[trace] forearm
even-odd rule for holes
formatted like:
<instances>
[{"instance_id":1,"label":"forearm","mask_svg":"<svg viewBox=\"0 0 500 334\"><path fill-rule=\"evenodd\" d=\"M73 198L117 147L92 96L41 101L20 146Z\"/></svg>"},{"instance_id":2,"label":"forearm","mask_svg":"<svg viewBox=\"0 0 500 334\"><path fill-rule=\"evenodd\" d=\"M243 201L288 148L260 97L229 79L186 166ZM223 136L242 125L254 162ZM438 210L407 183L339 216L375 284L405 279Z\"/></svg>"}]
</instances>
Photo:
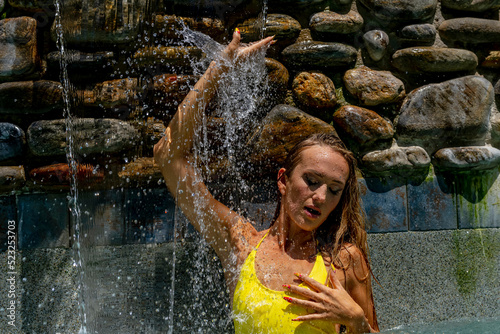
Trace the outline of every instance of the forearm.
<instances>
[{"instance_id":1,"label":"forearm","mask_svg":"<svg viewBox=\"0 0 500 334\"><path fill-rule=\"evenodd\" d=\"M181 103L177 111L167 128L167 140L176 144L169 148L170 157L185 157L191 151L193 144L193 139L200 124L204 113L208 105L215 95L217 88L217 83L224 69L220 63L212 62L206 71L191 90Z\"/></svg>"}]
</instances>

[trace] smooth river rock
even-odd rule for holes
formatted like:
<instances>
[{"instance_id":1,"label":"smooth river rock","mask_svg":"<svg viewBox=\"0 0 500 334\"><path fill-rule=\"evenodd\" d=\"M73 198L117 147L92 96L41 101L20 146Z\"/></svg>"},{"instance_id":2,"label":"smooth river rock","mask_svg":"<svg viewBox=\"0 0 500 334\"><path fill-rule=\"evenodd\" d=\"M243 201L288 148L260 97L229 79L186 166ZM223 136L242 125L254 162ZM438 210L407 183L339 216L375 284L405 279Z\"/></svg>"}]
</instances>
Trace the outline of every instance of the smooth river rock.
<instances>
[{"instance_id":1,"label":"smooth river rock","mask_svg":"<svg viewBox=\"0 0 500 334\"><path fill-rule=\"evenodd\" d=\"M35 19L28 17L18 17L0 20L0 81L11 81L25 79L32 77L37 68L39 60L38 61L36 30L37 24Z\"/></svg>"},{"instance_id":2,"label":"smooth river rock","mask_svg":"<svg viewBox=\"0 0 500 334\"><path fill-rule=\"evenodd\" d=\"M485 146L470 146L466 147L460 147L444 148L437 151L432 158L433 165L440 169L447 170L478 170L494 168L500 166L500 150L493 147Z\"/></svg>"},{"instance_id":3,"label":"smooth river rock","mask_svg":"<svg viewBox=\"0 0 500 334\"><path fill-rule=\"evenodd\" d=\"M196 31L198 31L209 36L220 42L225 32L225 28L223 23L220 19L207 17L191 18L193 17L184 17L173 15L156 15L154 18L154 25L152 30L155 38L164 38L172 40L176 40L183 39L179 33L181 31L185 28Z\"/></svg>"},{"instance_id":4,"label":"smooth river rock","mask_svg":"<svg viewBox=\"0 0 500 334\"><path fill-rule=\"evenodd\" d=\"M4 122L0 122L0 161L6 160L10 158L17 157L23 154L23 148L25 140L25 135L23 130L19 127L13 124Z\"/></svg>"},{"instance_id":5,"label":"smooth river rock","mask_svg":"<svg viewBox=\"0 0 500 334\"><path fill-rule=\"evenodd\" d=\"M331 79L321 73L300 72L294 79L292 85L294 96L300 105L308 108L317 109L326 109L333 108L337 102L335 87Z\"/></svg>"},{"instance_id":6,"label":"smooth river rock","mask_svg":"<svg viewBox=\"0 0 500 334\"><path fill-rule=\"evenodd\" d=\"M41 113L49 111L56 108L61 108L63 104L63 88L60 82L44 80L38 81L25 81L0 83L0 114L5 113L17 113L22 114Z\"/></svg>"},{"instance_id":7,"label":"smooth river rock","mask_svg":"<svg viewBox=\"0 0 500 334\"><path fill-rule=\"evenodd\" d=\"M461 11L482 12L489 10L492 10L500 8L500 0L441 0L441 6L452 9Z\"/></svg>"},{"instance_id":8,"label":"smooth river rock","mask_svg":"<svg viewBox=\"0 0 500 334\"><path fill-rule=\"evenodd\" d=\"M398 36L402 41L410 43L414 45L432 45L435 41L437 31L434 25L430 24L417 24L413 25L409 25L398 31Z\"/></svg>"},{"instance_id":9,"label":"smooth river rock","mask_svg":"<svg viewBox=\"0 0 500 334\"><path fill-rule=\"evenodd\" d=\"M484 145L490 122L490 114L494 98L493 87L489 81L479 76L467 76L435 84L427 85L416 89L407 95L400 110L400 114L396 128L398 144L402 146L411 146L416 145L425 148L427 152L432 153L441 148L459 146Z\"/></svg>"},{"instance_id":10,"label":"smooth river rock","mask_svg":"<svg viewBox=\"0 0 500 334\"><path fill-rule=\"evenodd\" d=\"M464 71L472 71L478 66L478 59L474 52L462 49L445 48L423 47L413 47L399 50L394 53L392 62L394 66L402 72L415 73L423 72L432 73L438 73Z\"/></svg>"},{"instance_id":11,"label":"smooth river rock","mask_svg":"<svg viewBox=\"0 0 500 334\"><path fill-rule=\"evenodd\" d=\"M450 19L442 22L438 29L441 38L445 41L455 41L463 43L469 43L473 44L484 43L498 43L500 40L500 21L486 19L467 17L462 18Z\"/></svg>"},{"instance_id":12,"label":"smooth river rock","mask_svg":"<svg viewBox=\"0 0 500 334\"><path fill-rule=\"evenodd\" d=\"M25 177L24 166L0 166L0 191L7 191L17 187L25 183L26 179Z\"/></svg>"},{"instance_id":13,"label":"smooth river rock","mask_svg":"<svg viewBox=\"0 0 500 334\"><path fill-rule=\"evenodd\" d=\"M249 160L253 165L262 168L261 174L273 174L277 172L275 168L283 164L286 157L293 146L313 133L323 132L336 134L335 129L330 125L319 119L309 115L298 109L288 105L278 105L269 112L249 138L247 145L250 151Z\"/></svg>"},{"instance_id":14,"label":"smooth river rock","mask_svg":"<svg viewBox=\"0 0 500 334\"><path fill-rule=\"evenodd\" d=\"M82 104L86 106L100 106L106 108L111 108L120 105L134 105L137 101L137 78L125 78L121 79L111 80L96 84L93 90L88 90L83 92L83 99Z\"/></svg>"},{"instance_id":15,"label":"smooth river rock","mask_svg":"<svg viewBox=\"0 0 500 334\"><path fill-rule=\"evenodd\" d=\"M399 147L395 146L385 150L372 151L366 154L361 158L361 167L365 170L367 170L373 173L395 172L398 174L405 174L411 171L425 169L429 167L431 160L426 151L422 148L417 146L405 147Z\"/></svg>"},{"instance_id":16,"label":"smooth river rock","mask_svg":"<svg viewBox=\"0 0 500 334\"><path fill-rule=\"evenodd\" d=\"M282 53L283 58L286 64L291 67L296 67L300 69L323 69L348 66L352 66L355 62L357 57L357 51L354 47L345 44L330 42L308 41L304 42L296 43L285 48Z\"/></svg>"},{"instance_id":17,"label":"smooth river rock","mask_svg":"<svg viewBox=\"0 0 500 334\"><path fill-rule=\"evenodd\" d=\"M104 119L82 118L74 120L73 129L73 138L76 151L80 154L91 154L114 153L129 149L135 146L139 137L138 131L132 126L126 122L115 119ZM67 146L66 137L66 120L62 119L55 120L43 120L32 123L27 130L27 139L29 147L33 154L39 156L49 156L64 155Z\"/></svg>"},{"instance_id":18,"label":"smooth river rock","mask_svg":"<svg viewBox=\"0 0 500 334\"><path fill-rule=\"evenodd\" d=\"M387 33L382 30L372 30L367 32L363 35L363 39L365 47L369 55L372 60L377 61L381 60L385 54L390 41Z\"/></svg>"},{"instance_id":19,"label":"smooth river rock","mask_svg":"<svg viewBox=\"0 0 500 334\"><path fill-rule=\"evenodd\" d=\"M364 23L363 18L358 12L350 10L347 14L342 14L330 11L325 11L317 13L311 17L309 27L312 33L327 34L348 34L360 31Z\"/></svg>"},{"instance_id":20,"label":"smooth river rock","mask_svg":"<svg viewBox=\"0 0 500 334\"><path fill-rule=\"evenodd\" d=\"M134 65L141 67L146 66L154 66L160 64L163 66L171 66L184 68L191 67L191 60L200 60L204 54L200 48L191 46L155 46L153 47L147 47L137 50L133 56L134 61Z\"/></svg>"},{"instance_id":21,"label":"smooth river rock","mask_svg":"<svg viewBox=\"0 0 500 334\"><path fill-rule=\"evenodd\" d=\"M300 33L301 28L300 24L297 20L290 16L282 14L269 14L266 19L264 32L262 31L264 23L262 17L248 19L237 26L240 31L243 42L253 42L261 39L263 33L263 37L274 36L277 43L283 42L284 41L290 44L296 40Z\"/></svg>"},{"instance_id":22,"label":"smooth river rock","mask_svg":"<svg viewBox=\"0 0 500 334\"><path fill-rule=\"evenodd\" d=\"M310 17L314 14L322 11L328 7L333 11L342 12L346 12L351 6L352 0L274 0L266 2L269 8L269 12L283 13L291 16L298 20L303 28L308 26Z\"/></svg>"},{"instance_id":23,"label":"smooth river rock","mask_svg":"<svg viewBox=\"0 0 500 334\"><path fill-rule=\"evenodd\" d=\"M389 1L371 0L358 0L357 3L358 9L365 19L365 22L370 23L371 19L374 19L380 26L393 28L415 23L427 23L433 19L437 6L438 0L393 0Z\"/></svg>"},{"instance_id":24,"label":"smooth river rock","mask_svg":"<svg viewBox=\"0 0 500 334\"><path fill-rule=\"evenodd\" d=\"M348 141L352 150L363 151L374 148L381 149L385 148L391 145L394 132L392 124L379 115L374 111L356 106L349 105L342 107L334 113L333 118L334 125L342 139ZM351 147L354 143L355 147Z\"/></svg>"},{"instance_id":25,"label":"smooth river rock","mask_svg":"<svg viewBox=\"0 0 500 334\"><path fill-rule=\"evenodd\" d=\"M359 99L362 104L368 106L373 106L386 103L392 103L401 100L405 95L405 90L404 83L393 75L388 71L376 71L364 66L360 66L360 67L346 71L343 78L345 86L352 95Z\"/></svg>"}]
</instances>

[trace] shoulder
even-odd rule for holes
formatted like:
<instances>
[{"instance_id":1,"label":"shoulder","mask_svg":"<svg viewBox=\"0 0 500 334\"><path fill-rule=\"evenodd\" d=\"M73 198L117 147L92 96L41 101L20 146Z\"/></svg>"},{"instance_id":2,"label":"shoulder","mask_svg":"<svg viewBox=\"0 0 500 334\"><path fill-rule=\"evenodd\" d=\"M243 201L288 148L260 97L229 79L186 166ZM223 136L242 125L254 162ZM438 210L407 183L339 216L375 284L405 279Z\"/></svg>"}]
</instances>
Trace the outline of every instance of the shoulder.
<instances>
[{"instance_id":1,"label":"shoulder","mask_svg":"<svg viewBox=\"0 0 500 334\"><path fill-rule=\"evenodd\" d=\"M338 256L339 263L336 264L341 266L340 267L345 273L346 279L346 283L349 287L360 283L364 283L370 276L370 272L369 265L365 256L361 250L354 244L347 243L342 246Z\"/></svg>"},{"instance_id":2,"label":"shoulder","mask_svg":"<svg viewBox=\"0 0 500 334\"><path fill-rule=\"evenodd\" d=\"M230 243L237 258L245 259L248 255L258 243L265 233L265 231L257 231L251 221L245 218L238 215L232 219L231 223L229 227L229 233Z\"/></svg>"}]
</instances>

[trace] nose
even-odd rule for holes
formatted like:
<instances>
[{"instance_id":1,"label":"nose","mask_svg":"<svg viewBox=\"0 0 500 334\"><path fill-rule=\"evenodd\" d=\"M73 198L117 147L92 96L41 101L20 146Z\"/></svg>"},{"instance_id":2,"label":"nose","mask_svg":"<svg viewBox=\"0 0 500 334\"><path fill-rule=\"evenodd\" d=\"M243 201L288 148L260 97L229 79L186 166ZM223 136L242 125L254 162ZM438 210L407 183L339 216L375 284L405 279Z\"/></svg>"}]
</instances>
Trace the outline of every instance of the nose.
<instances>
[{"instance_id":1,"label":"nose","mask_svg":"<svg viewBox=\"0 0 500 334\"><path fill-rule=\"evenodd\" d=\"M319 187L315 189L313 196L313 201L317 203L323 203L326 201L326 197L328 190L328 188L326 184L324 184Z\"/></svg>"}]
</instances>

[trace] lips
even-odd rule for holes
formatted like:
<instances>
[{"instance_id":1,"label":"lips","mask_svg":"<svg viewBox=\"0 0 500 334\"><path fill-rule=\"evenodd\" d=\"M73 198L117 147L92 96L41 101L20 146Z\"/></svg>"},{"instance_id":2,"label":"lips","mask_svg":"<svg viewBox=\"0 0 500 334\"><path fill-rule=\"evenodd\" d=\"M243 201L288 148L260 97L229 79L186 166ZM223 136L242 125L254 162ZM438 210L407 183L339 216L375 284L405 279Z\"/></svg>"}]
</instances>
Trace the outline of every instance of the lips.
<instances>
[{"instance_id":1,"label":"lips","mask_svg":"<svg viewBox=\"0 0 500 334\"><path fill-rule=\"evenodd\" d=\"M315 218L321 215L321 211L318 208L314 207L307 206L306 205L305 210L309 217Z\"/></svg>"}]
</instances>

